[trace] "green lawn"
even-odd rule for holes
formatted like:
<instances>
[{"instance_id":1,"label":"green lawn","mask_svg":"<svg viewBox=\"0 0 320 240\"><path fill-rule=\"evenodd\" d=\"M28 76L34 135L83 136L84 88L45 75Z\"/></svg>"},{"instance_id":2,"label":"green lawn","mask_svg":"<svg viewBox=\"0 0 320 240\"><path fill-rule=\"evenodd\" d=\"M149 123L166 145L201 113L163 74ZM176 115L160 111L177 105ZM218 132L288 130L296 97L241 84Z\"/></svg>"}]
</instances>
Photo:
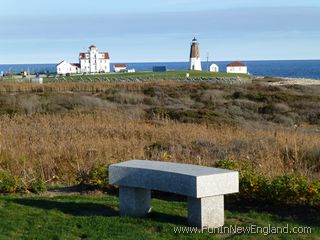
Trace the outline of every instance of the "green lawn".
<instances>
[{"instance_id":1,"label":"green lawn","mask_svg":"<svg viewBox=\"0 0 320 240\"><path fill-rule=\"evenodd\" d=\"M223 238L232 239L267 239L263 234L218 234L204 233L182 234L174 233L174 227L186 227L187 219L186 202L170 201L154 199L152 213L147 218L119 218L118 213L118 198L114 196L67 196L45 197L33 196L1 195L0 200L0 239L124 239L219 239ZM226 202L226 225L248 226L253 223L262 226L277 226L302 227L309 226L312 230L311 234L290 235L282 234L268 235L269 239L320 239L320 218L317 209L305 208L295 208L268 206L263 207L245 203L230 203Z\"/></svg>"},{"instance_id":2,"label":"green lawn","mask_svg":"<svg viewBox=\"0 0 320 240\"><path fill-rule=\"evenodd\" d=\"M133 78L131 79L150 80L170 80L185 79L188 72L190 75L189 77L193 79L199 78L224 77L231 78L238 77L247 78L250 76L246 74L235 74L222 72L216 73L201 71L192 71L180 70L182 71L174 70L176 71L158 72L147 72L125 73L112 73L106 74L84 75L75 75L67 77L52 77L43 79L47 82L50 81L96 81L112 80L123 79Z\"/></svg>"}]
</instances>

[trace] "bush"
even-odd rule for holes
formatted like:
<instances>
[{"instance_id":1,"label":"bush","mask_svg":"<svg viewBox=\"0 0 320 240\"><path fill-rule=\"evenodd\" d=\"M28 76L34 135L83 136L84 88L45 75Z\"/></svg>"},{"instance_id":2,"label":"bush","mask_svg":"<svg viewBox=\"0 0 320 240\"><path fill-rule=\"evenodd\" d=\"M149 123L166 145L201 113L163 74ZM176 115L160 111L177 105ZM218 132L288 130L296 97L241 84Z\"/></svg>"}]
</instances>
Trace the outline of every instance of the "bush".
<instances>
[{"instance_id":1,"label":"bush","mask_svg":"<svg viewBox=\"0 0 320 240\"><path fill-rule=\"evenodd\" d=\"M215 167L220 168L232 170L237 170L239 169L238 164L237 162L230 160L221 160L215 164Z\"/></svg>"},{"instance_id":2,"label":"bush","mask_svg":"<svg viewBox=\"0 0 320 240\"><path fill-rule=\"evenodd\" d=\"M85 184L93 186L100 188L104 188L108 186L108 166L103 164L96 164L98 165L94 165L88 172L84 172L82 171L77 178L80 183L81 184Z\"/></svg>"},{"instance_id":3,"label":"bush","mask_svg":"<svg viewBox=\"0 0 320 240\"><path fill-rule=\"evenodd\" d=\"M17 187L17 181L13 175L12 177L12 174L6 171L2 170L0 170L0 192L3 193L12 193L16 191Z\"/></svg>"},{"instance_id":4,"label":"bush","mask_svg":"<svg viewBox=\"0 0 320 240\"><path fill-rule=\"evenodd\" d=\"M257 174L248 162L244 162L227 160L221 160L214 166L216 167L239 171L240 190L239 197L250 200L254 200L276 202L291 204L299 204L320 205L320 181L311 182L305 177L298 174L279 176L272 179Z\"/></svg>"},{"instance_id":5,"label":"bush","mask_svg":"<svg viewBox=\"0 0 320 240\"><path fill-rule=\"evenodd\" d=\"M29 186L28 185L28 190L33 193L39 194L40 193L46 192L47 190L47 188L45 182L40 178L36 179L35 181L31 182Z\"/></svg>"},{"instance_id":6,"label":"bush","mask_svg":"<svg viewBox=\"0 0 320 240\"><path fill-rule=\"evenodd\" d=\"M258 109L258 112L262 114L274 114L276 111L274 105L270 104L267 105L262 107Z\"/></svg>"},{"instance_id":7,"label":"bush","mask_svg":"<svg viewBox=\"0 0 320 240\"><path fill-rule=\"evenodd\" d=\"M293 126L295 123L295 121L289 117L277 114L276 114L273 119L273 122L280 124L282 124L286 126Z\"/></svg>"},{"instance_id":8,"label":"bush","mask_svg":"<svg viewBox=\"0 0 320 240\"><path fill-rule=\"evenodd\" d=\"M232 98L235 99L245 98L246 94L242 92L238 91L237 91L233 93Z\"/></svg>"},{"instance_id":9,"label":"bush","mask_svg":"<svg viewBox=\"0 0 320 240\"><path fill-rule=\"evenodd\" d=\"M89 184L95 185L101 187L106 187L108 184L108 166L107 166L103 164L98 164L92 168L89 174Z\"/></svg>"},{"instance_id":10,"label":"bush","mask_svg":"<svg viewBox=\"0 0 320 240\"><path fill-rule=\"evenodd\" d=\"M42 193L47 191L46 185L44 181L40 178L37 179L26 185L20 184L19 185L20 180L16 178L10 173L6 171L2 170L0 170L0 193L10 193L21 192L26 193L30 191L30 192L35 193Z\"/></svg>"},{"instance_id":11,"label":"bush","mask_svg":"<svg viewBox=\"0 0 320 240\"><path fill-rule=\"evenodd\" d=\"M160 119L158 120L170 119L170 110L166 108L160 107L158 108L154 108L147 111L147 118L152 119Z\"/></svg>"}]
</instances>

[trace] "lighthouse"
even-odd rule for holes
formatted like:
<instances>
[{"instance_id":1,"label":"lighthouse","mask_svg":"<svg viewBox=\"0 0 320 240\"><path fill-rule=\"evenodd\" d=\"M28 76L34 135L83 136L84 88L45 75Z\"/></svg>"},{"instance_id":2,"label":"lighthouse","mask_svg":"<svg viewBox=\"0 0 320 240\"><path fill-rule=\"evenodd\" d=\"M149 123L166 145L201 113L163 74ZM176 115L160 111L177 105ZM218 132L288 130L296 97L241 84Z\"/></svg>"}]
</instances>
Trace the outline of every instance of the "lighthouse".
<instances>
[{"instance_id":1,"label":"lighthouse","mask_svg":"<svg viewBox=\"0 0 320 240\"><path fill-rule=\"evenodd\" d=\"M190 70L196 70L200 71L202 70L200 56L199 44L196 38L194 38L191 43L190 58Z\"/></svg>"}]
</instances>

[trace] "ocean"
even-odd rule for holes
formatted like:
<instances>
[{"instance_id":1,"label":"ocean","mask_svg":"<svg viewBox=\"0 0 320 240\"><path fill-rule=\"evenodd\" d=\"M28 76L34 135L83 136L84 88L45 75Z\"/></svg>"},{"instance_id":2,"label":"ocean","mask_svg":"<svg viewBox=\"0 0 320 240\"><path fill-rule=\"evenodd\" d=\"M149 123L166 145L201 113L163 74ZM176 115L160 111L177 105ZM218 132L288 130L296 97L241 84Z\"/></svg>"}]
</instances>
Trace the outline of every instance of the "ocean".
<instances>
[{"instance_id":1,"label":"ocean","mask_svg":"<svg viewBox=\"0 0 320 240\"><path fill-rule=\"evenodd\" d=\"M316 79L320 80L320 60L287 60L275 61L270 60L266 61L243 61L248 67L249 72L254 75L259 76L283 77L294 78L301 78ZM0 72L7 73L7 72L16 73L29 70L29 72L34 73L56 73L56 64L16 64L10 65L0 65ZM128 69L134 69L137 71L152 71L153 66L166 66L168 70L184 70L188 69L188 62L152 62L147 63L126 63ZM226 70L226 65L231 61L217 61L216 63L219 67L222 72ZM213 62L202 62L203 71L208 69L208 68ZM111 69L113 69L113 62L111 65Z\"/></svg>"}]
</instances>

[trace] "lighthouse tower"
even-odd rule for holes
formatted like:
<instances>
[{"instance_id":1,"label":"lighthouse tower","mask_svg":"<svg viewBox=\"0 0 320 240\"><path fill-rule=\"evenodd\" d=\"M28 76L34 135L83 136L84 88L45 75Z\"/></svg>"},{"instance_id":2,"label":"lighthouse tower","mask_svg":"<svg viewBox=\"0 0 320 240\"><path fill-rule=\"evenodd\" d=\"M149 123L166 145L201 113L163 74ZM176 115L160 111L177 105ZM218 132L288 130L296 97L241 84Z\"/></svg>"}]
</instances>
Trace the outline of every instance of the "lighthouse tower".
<instances>
[{"instance_id":1,"label":"lighthouse tower","mask_svg":"<svg viewBox=\"0 0 320 240\"><path fill-rule=\"evenodd\" d=\"M202 70L200 56L199 44L196 38L194 38L191 43L190 60L190 70L196 70L200 71Z\"/></svg>"}]
</instances>

